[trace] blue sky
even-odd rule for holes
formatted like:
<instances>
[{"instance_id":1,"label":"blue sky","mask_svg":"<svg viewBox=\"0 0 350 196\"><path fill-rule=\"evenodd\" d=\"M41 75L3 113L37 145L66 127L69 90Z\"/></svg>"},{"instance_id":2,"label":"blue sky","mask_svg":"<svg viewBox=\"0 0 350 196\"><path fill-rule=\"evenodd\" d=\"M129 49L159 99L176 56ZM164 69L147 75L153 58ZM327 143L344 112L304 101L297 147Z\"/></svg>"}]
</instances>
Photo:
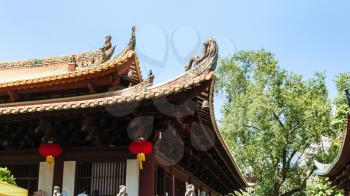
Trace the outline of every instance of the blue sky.
<instances>
[{"instance_id":1,"label":"blue sky","mask_svg":"<svg viewBox=\"0 0 350 196\"><path fill-rule=\"evenodd\" d=\"M201 1L178 0L174 1L150 1L80 0L62 0L58 1L36 0L9 0L0 2L0 61L41 57L67 54L92 50L101 47L105 35L111 34L120 51L127 43L132 25L137 25L137 46L144 75L147 69L152 69L155 73L157 82L163 81L180 74L183 70L183 65L188 59L188 55L199 49L198 44L210 36L216 36L220 45L222 55L231 54L242 49L257 49L264 48L275 53L282 67L303 75L307 78L317 71L325 71L327 76L327 83L331 97L335 96L334 78L338 73L350 71L349 59L350 31L350 3L346 1L312 0L273 0L265 1L261 0Z\"/></svg>"}]
</instances>

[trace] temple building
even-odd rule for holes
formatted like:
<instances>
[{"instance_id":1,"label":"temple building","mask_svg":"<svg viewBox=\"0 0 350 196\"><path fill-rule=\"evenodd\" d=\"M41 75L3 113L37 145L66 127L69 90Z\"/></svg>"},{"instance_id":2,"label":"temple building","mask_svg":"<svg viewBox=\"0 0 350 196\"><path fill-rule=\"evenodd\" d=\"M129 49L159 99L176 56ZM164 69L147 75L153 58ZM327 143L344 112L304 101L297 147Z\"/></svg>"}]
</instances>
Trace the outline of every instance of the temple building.
<instances>
[{"instance_id":1,"label":"temple building","mask_svg":"<svg viewBox=\"0 0 350 196\"><path fill-rule=\"evenodd\" d=\"M315 161L315 164L317 168L316 172L319 176L328 177L329 181L330 181L332 186L336 187L336 188L344 190L344 195L346 196L350 196L350 114L347 114L346 121L347 122L345 131L344 132L343 142L341 147L335 160L330 164L324 164L317 161Z\"/></svg>"},{"instance_id":2,"label":"temple building","mask_svg":"<svg viewBox=\"0 0 350 196\"><path fill-rule=\"evenodd\" d=\"M112 43L112 37L107 35L103 47L95 51L64 56L0 63L0 166L9 168L15 177L17 185L28 190L30 195L51 195L56 190L67 196L77 195L84 192L89 195L110 196L126 193L130 196L179 196L190 195L191 190L196 195L217 196L244 190L247 184L219 131L215 120L213 104L215 77L214 71L218 61L218 47L216 41L212 38L204 43L202 55L192 57L180 76L159 84L153 84L154 75L150 70L143 79L135 48L136 42L135 29L133 26L130 40L126 48L117 55L113 55L115 48ZM346 171L345 164L339 170Z\"/></svg>"}]
</instances>

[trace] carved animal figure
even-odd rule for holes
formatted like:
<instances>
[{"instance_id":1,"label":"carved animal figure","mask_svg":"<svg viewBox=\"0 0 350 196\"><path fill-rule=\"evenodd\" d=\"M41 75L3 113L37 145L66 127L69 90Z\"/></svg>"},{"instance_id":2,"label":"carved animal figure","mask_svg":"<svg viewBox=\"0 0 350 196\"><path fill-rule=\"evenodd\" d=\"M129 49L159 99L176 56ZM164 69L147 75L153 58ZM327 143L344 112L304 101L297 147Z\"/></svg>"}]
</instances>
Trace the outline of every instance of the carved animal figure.
<instances>
[{"instance_id":1,"label":"carved animal figure","mask_svg":"<svg viewBox=\"0 0 350 196\"><path fill-rule=\"evenodd\" d=\"M60 187L58 186L54 186L53 196L62 196Z\"/></svg>"},{"instance_id":2,"label":"carved animal figure","mask_svg":"<svg viewBox=\"0 0 350 196\"><path fill-rule=\"evenodd\" d=\"M214 50L216 50L215 46L216 44L214 39L213 38L209 38L203 45L202 50L202 55L201 59L200 57L196 55L191 58L189 62L185 67L185 71L187 71L192 68L193 63L197 64L203 60L208 54L212 52L217 52Z\"/></svg>"},{"instance_id":3,"label":"carved animal figure","mask_svg":"<svg viewBox=\"0 0 350 196\"><path fill-rule=\"evenodd\" d=\"M117 196L128 196L128 194L126 192L126 186L122 185L119 187L119 194L118 192Z\"/></svg>"},{"instance_id":4,"label":"carved animal figure","mask_svg":"<svg viewBox=\"0 0 350 196\"><path fill-rule=\"evenodd\" d=\"M189 183L186 187L186 191L185 196L196 196L195 189L194 185L190 184Z\"/></svg>"},{"instance_id":5,"label":"carved animal figure","mask_svg":"<svg viewBox=\"0 0 350 196\"><path fill-rule=\"evenodd\" d=\"M111 47L112 49L112 42L111 44L112 37L109 35L108 34L105 38L105 43L103 47L102 46L101 50L106 51L110 49Z\"/></svg>"}]
</instances>

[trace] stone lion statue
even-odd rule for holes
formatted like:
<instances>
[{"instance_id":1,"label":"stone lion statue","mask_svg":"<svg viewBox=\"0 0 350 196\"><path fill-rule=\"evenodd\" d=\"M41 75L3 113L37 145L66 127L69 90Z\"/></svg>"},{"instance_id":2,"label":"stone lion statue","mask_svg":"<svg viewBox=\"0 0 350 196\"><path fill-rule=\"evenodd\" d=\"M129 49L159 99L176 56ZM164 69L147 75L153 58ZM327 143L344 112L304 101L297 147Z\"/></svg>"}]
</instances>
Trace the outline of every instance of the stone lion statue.
<instances>
[{"instance_id":1,"label":"stone lion statue","mask_svg":"<svg viewBox=\"0 0 350 196\"><path fill-rule=\"evenodd\" d=\"M186 191L185 196L196 196L195 189L194 185L192 184L187 184L186 187Z\"/></svg>"},{"instance_id":2,"label":"stone lion statue","mask_svg":"<svg viewBox=\"0 0 350 196\"><path fill-rule=\"evenodd\" d=\"M53 195L54 196L62 196L61 192L61 188L58 186L54 186Z\"/></svg>"},{"instance_id":3,"label":"stone lion statue","mask_svg":"<svg viewBox=\"0 0 350 196\"><path fill-rule=\"evenodd\" d=\"M117 196L128 196L128 194L126 192L126 186L122 185L119 187L119 194L118 192Z\"/></svg>"}]
</instances>

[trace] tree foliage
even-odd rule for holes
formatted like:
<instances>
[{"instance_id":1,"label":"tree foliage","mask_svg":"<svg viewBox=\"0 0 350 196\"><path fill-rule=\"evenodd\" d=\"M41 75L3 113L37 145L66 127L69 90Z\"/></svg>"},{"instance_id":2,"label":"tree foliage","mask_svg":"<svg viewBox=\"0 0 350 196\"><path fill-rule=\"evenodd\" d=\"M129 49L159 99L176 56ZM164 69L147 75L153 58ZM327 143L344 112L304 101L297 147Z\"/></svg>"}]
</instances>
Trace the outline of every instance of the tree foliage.
<instances>
[{"instance_id":1,"label":"tree foliage","mask_svg":"<svg viewBox=\"0 0 350 196\"><path fill-rule=\"evenodd\" d=\"M305 80L299 75L280 68L273 54L264 50L256 51L242 51L230 58L223 59L218 69L218 80L217 87L219 93L225 96L221 129L228 144L244 173L252 181L256 181L255 194L260 195L305 195L307 181L313 173L314 169L313 160L319 153L322 136L329 136L334 135L331 125L331 106L325 83L325 74L316 72L312 78Z\"/></svg>"},{"instance_id":2,"label":"tree foliage","mask_svg":"<svg viewBox=\"0 0 350 196\"><path fill-rule=\"evenodd\" d=\"M11 174L10 170L9 170L6 168L0 168L0 181L5 182L9 184L16 185L14 176Z\"/></svg>"},{"instance_id":3,"label":"tree foliage","mask_svg":"<svg viewBox=\"0 0 350 196\"><path fill-rule=\"evenodd\" d=\"M346 116L349 111L349 106L347 105L345 93L344 91L347 89L350 89L350 72L346 72L348 73L342 73L337 76L335 82L336 83L337 95L334 99L335 112L334 117L332 123L334 130L337 130L336 134L341 135L341 134L345 128L346 122L345 123Z\"/></svg>"},{"instance_id":4,"label":"tree foliage","mask_svg":"<svg viewBox=\"0 0 350 196\"><path fill-rule=\"evenodd\" d=\"M350 72L342 73L337 76L335 82L336 86L337 94L333 101L333 106L334 110L331 123L333 131L333 135L330 139L330 143L328 148L326 148L318 155L317 160L318 160L324 163L332 163L335 159L341 147L342 142L344 134L343 133L346 127L346 116L349 111L349 107L346 100L345 90L350 88ZM325 178L315 177L315 180L310 183L308 187L308 195L342 195L341 191L333 188L330 184Z\"/></svg>"},{"instance_id":5,"label":"tree foliage","mask_svg":"<svg viewBox=\"0 0 350 196\"><path fill-rule=\"evenodd\" d=\"M329 181L326 180L328 179L322 178L316 178L315 180L311 181L307 188L307 195L318 196L341 196L344 194L340 192L340 191L333 189Z\"/></svg>"},{"instance_id":6,"label":"tree foliage","mask_svg":"<svg viewBox=\"0 0 350 196\"><path fill-rule=\"evenodd\" d=\"M334 111L332 117L331 125L334 131L330 141L330 144L328 148L324 149L324 151L318 155L318 160L324 163L332 163L335 159L341 147L342 142L344 134L343 134L346 127L346 116L349 111L349 107L346 100L345 90L350 88L350 72L342 73L337 76L335 82L336 86L337 94L333 101ZM308 192L311 195L342 195L340 191L335 189L331 187L328 181L324 178L318 178L309 185Z\"/></svg>"}]
</instances>

